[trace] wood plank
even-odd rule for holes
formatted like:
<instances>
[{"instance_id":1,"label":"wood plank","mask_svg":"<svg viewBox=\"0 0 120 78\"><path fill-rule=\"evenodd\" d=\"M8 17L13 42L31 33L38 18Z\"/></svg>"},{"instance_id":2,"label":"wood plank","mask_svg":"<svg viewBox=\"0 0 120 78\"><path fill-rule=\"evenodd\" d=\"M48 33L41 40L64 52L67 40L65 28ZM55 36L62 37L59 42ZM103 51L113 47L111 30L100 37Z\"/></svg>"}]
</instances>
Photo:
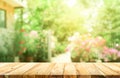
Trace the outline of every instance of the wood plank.
<instances>
[{"instance_id":1,"label":"wood plank","mask_svg":"<svg viewBox=\"0 0 120 78\"><path fill-rule=\"evenodd\" d=\"M102 75L100 76L105 75L100 71L99 70L93 63L82 63L83 67L87 69L91 76L92 75Z\"/></svg>"},{"instance_id":2,"label":"wood plank","mask_svg":"<svg viewBox=\"0 0 120 78\"><path fill-rule=\"evenodd\" d=\"M120 67L120 63L111 63L113 64L119 67Z\"/></svg>"},{"instance_id":3,"label":"wood plank","mask_svg":"<svg viewBox=\"0 0 120 78\"><path fill-rule=\"evenodd\" d=\"M37 73L37 75L49 75L50 73L50 72L55 65L55 63L45 63L43 67L42 65L41 68Z\"/></svg>"},{"instance_id":4,"label":"wood plank","mask_svg":"<svg viewBox=\"0 0 120 78\"><path fill-rule=\"evenodd\" d=\"M2 67L0 71L2 71L2 73L0 73L0 74L4 74L3 78L9 78L8 75L5 75L5 74L10 72L24 65L24 63L6 63L6 65L5 64L3 68ZM19 76L15 76L14 78L21 78ZM12 78L13 78L13 75ZM8 65L6 66L6 65ZM8 69L6 70L6 69ZM7 68L8 67L8 68Z\"/></svg>"},{"instance_id":5,"label":"wood plank","mask_svg":"<svg viewBox=\"0 0 120 78\"><path fill-rule=\"evenodd\" d=\"M95 63L94 65L99 68L100 71L104 73L105 76L110 76L117 75L119 74L113 71L109 68L103 64L101 63Z\"/></svg>"},{"instance_id":6,"label":"wood plank","mask_svg":"<svg viewBox=\"0 0 120 78\"><path fill-rule=\"evenodd\" d=\"M50 73L52 75L63 75L64 65L63 63L57 63L53 68Z\"/></svg>"},{"instance_id":7,"label":"wood plank","mask_svg":"<svg viewBox=\"0 0 120 78\"><path fill-rule=\"evenodd\" d=\"M117 72L119 76L120 74L120 67L112 63L103 63L103 64L111 69L111 70L116 72L116 74Z\"/></svg>"},{"instance_id":8,"label":"wood plank","mask_svg":"<svg viewBox=\"0 0 120 78\"><path fill-rule=\"evenodd\" d=\"M0 63L0 65L1 68L5 65L9 63Z\"/></svg>"},{"instance_id":9,"label":"wood plank","mask_svg":"<svg viewBox=\"0 0 120 78\"><path fill-rule=\"evenodd\" d=\"M37 72L42 68L40 67L44 66L44 63L40 64L41 63L37 63L36 66L35 66L29 70L24 73L24 75L33 75L37 74Z\"/></svg>"},{"instance_id":10,"label":"wood plank","mask_svg":"<svg viewBox=\"0 0 120 78\"><path fill-rule=\"evenodd\" d=\"M6 77L4 78L23 78L23 76L21 75L5 75Z\"/></svg>"},{"instance_id":11,"label":"wood plank","mask_svg":"<svg viewBox=\"0 0 120 78\"><path fill-rule=\"evenodd\" d=\"M36 78L35 75L34 73L34 75L28 74L30 75L25 75L25 74L21 77L24 78Z\"/></svg>"},{"instance_id":12,"label":"wood plank","mask_svg":"<svg viewBox=\"0 0 120 78\"><path fill-rule=\"evenodd\" d=\"M38 72L36 74L35 78L50 78L50 76L49 76L52 69L54 68L55 64L56 63L44 63L44 65L42 65L40 70L38 70Z\"/></svg>"},{"instance_id":13,"label":"wood plank","mask_svg":"<svg viewBox=\"0 0 120 78\"><path fill-rule=\"evenodd\" d=\"M15 70L10 72L11 73L7 73L8 77L11 78L31 78L29 77L34 78L32 75L28 76L30 75L26 76L28 75L24 75L24 73L35 67L37 64L35 63L27 63L29 64L25 63L26 64L21 67Z\"/></svg>"},{"instance_id":14,"label":"wood plank","mask_svg":"<svg viewBox=\"0 0 120 78\"><path fill-rule=\"evenodd\" d=\"M82 63L76 63L75 65L78 77L79 78L91 78L90 73L88 71L88 69L87 71L85 67L83 67Z\"/></svg>"},{"instance_id":15,"label":"wood plank","mask_svg":"<svg viewBox=\"0 0 120 78\"><path fill-rule=\"evenodd\" d=\"M91 78L107 78L105 76L97 75L92 75Z\"/></svg>"},{"instance_id":16,"label":"wood plank","mask_svg":"<svg viewBox=\"0 0 120 78\"><path fill-rule=\"evenodd\" d=\"M77 72L75 66L71 63L65 63L64 72L63 76L64 74L64 78L77 78L76 74L77 76Z\"/></svg>"},{"instance_id":17,"label":"wood plank","mask_svg":"<svg viewBox=\"0 0 120 78\"><path fill-rule=\"evenodd\" d=\"M0 75L0 78L4 78L4 75Z\"/></svg>"},{"instance_id":18,"label":"wood plank","mask_svg":"<svg viewBox=\"0 0 120 78\"><path fill-rule=\"evenodd\" d=\"M106 76L106 78L120 78L120 76L116 75L108 75L110 76Z\"/></svg>"},{"instance_id":19,"label":"wood plank","mask_svg":"<svg viewBox=\"0 0 120 78\"><path fill-rule=\"evenodd\" d=\"M20 67L15 70L14 70L10 72L6 74L8 75L22 75L27 71L29 70L37 64L35 63L28 63L24 64L24 65Z\"/></svg>"},{"instance_id":20,"label":"wood plank","mask_svg":"<svg viewBox=\"0 0 120 78\"><path fill-rule=\"evenodd\" d=\"M90 73L91 78L100 78L100 77L104 78L104 73L101 72L94 64L95 63L82 63L83 67L87 69L86 70Z\"/></svg>"},{"instance_id":21,"label":"wood plank","mask_svg":"<svg viewBox=\"0 0 120 78\"><path fill-rule=\"evenodd\" d=\"M57 63L53 68L50 73L50 75L51 77L49 78L57 78L55 77L59 78L63 78L63 74L64 70L63 72L64 68L64 63Z\"/></svg>"},{"instance_id":22,"label":"wood plank","mask_svg":"<svg viewBox=\"0 0 120 78\"><path fill-rule=\"evenodd\" d=\"M120 78L120 63L0 63L0 78Z\"/></svg>"},{"instance_id":23,"label":"wood plank","mask_svg":"<svg viewBox=\"0 0 120 78\"><path fill-rule=\"evenodd\" d=\"M0 63L0 68L2 68L9 63ZM4 75L2 74L1 73L0 78L4 78Z\"/></svg>"},{"instance_id":24,"label":"wood plank","mask_svg":"<svg viewBox=\"0 0 120 78\"><path fill-rule=\"evenodd\" d=\"M41 75L38 77L42 77L41 72L39 71L45 72L45 67L47 71L47 68L51 65L48 63L37 63L36 66L35 66L31 69L29 71L25 72L23 78L35 78L35 75ZM44 74L43 73L43 75L44 75Z\"/></svg>"},{"instance_id":25,"label":"wood plank","mask_svg":"<svg viewBox=\"0 0 120 78\"><path fill-rule=\"evenodd\" d=\"M107 78L120 78L120 67L112 63L102 63L107 67L108 67L113 71L117 73L119 74L117 75L113 75L115 76L110 75L112 76L107 76Z\"/></svg>"},{"instance_id":26,"label":"wood plank","mask_svg":"<svg viewBox=\"0 0 120 78\"><path fill-rule=\"evenodd\" d=\"M23 65L25 64L19 63L7 63L3 65L0 69L0 75L3 74L5 74L9 72L18 68Z\"/></svg>"}]
</instances>

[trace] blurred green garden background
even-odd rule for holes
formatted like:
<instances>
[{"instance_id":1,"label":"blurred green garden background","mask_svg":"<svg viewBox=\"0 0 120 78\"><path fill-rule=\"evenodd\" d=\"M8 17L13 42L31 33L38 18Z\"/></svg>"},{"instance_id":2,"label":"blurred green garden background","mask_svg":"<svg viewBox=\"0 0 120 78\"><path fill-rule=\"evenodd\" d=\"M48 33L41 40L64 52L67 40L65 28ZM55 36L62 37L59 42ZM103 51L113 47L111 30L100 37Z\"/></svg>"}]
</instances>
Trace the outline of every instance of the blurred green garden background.
<instances>
[{"instance_id":1,"label":"blurred green garden background","mask_svg":"<svg viewBox=\"0 0 120 78\"><path fill-rule=\"evenodd\" d=\"M12 62L16 61L25 62L52 62L52 58L54 60L58 58L64 60L69 58L71 62L120 62L120 0L19 0L26 4L25 8L23 8L15 10L15 19L14 30L16 31L4 29L1 33L0 31L0 61L3 62ZM58 60L56 60L56 62L61 62ZM61 56L61 58L57 57Z\"/></svg>"}]
</instances>

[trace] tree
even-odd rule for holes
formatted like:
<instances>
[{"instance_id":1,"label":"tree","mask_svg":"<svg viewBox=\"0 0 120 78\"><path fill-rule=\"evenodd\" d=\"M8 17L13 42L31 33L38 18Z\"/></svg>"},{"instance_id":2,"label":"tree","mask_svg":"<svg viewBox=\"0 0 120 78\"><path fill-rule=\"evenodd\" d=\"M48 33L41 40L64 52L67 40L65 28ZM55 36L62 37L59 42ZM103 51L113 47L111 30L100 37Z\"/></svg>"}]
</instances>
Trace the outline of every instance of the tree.
<instances>
[{"instance_id":1,"label":"tree","mask_svg":"<svg viewBox=\"0 0 120 78\"><path fill-rule=\"evenodd\" d=\"M119 0L113 0L115 1L109 0L104 0L104 4L101 9L100 8L99 14L97 18L97 21L94 27L94 32L95 30L94 34L100 35L104 37L105 37L105 38L107 41L108 45L112 47L116 45L114 44L120 44L120 35L119 32L120 34L119 28L120 30L119 24L120 26L120 20L119 22L120 18L120 14L119 16L120 12L119 8L120 10L120 4L119 6L120 2Z\"/></svg>"}]
</instances>

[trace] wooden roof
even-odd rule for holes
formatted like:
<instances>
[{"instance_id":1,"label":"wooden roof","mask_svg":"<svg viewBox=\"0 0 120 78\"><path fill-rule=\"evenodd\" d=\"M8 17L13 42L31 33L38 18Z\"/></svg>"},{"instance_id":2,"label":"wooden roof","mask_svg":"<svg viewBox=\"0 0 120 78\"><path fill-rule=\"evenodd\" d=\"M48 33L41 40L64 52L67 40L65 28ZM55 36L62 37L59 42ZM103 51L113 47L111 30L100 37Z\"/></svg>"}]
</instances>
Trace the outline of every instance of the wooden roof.
<instances>
[{"instance_id":1,"label":"wooden roof","mask_svg":"<svg viewBox=\"0 0 120 78\"><path fill-rule=\"evenodd\" d=\"M15 8L23 8L24 6L22 3L15 0L1 0L12 6Z\"/></svg>"}]
</instances>

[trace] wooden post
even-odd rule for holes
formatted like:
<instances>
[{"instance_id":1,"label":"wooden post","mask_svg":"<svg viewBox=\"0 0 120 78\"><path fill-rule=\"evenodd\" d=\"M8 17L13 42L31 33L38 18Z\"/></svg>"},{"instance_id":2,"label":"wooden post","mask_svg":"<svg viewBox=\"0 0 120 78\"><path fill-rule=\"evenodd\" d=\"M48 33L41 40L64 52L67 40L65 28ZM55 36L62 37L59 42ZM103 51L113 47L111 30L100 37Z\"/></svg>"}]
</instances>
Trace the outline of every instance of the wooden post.
<instances>
[{"instance_id":1,"label":"wooden post","mask_svg":"<svg viewBox=\"0 0 120 78\"><path fill-rule=\"evenodd\" d=\"M51 61L52 54L51 49L51 32L52 31L48 30L48 60Z\"/></svg>"}]
</instances>

